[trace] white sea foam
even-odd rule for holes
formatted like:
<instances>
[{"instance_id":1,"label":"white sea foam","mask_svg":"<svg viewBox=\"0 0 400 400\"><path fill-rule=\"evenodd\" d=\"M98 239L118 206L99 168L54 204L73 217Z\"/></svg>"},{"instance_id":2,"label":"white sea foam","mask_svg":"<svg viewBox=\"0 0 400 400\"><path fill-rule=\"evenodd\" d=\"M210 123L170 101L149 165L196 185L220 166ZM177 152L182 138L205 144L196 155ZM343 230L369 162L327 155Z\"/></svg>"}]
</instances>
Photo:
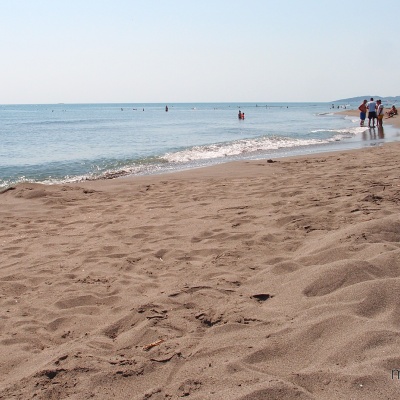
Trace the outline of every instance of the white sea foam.
<instances>
[{"instance_id":1,"label":"white sea foam","mask_svg":"<svg viewBox=\"0 0 400 400\"><path fill-rule=\"evenodd\" d=\"M297 139L279 138L275 137L271 138L240 140L234 142L215 144L203 146L197 146L180 151L166 154L160 158L172 163L182 163L192 161L229 157L252 153L278 149L312 145L329 142L327 140L311 139Z\"/></svg>"},{"instance_id":2,"label":"white sea foam","mask_svg":"<svg viewBox=\"0 0 400 400\"><path fill-rule=\"evenodd\" d=\"M367 130L369 129L366 127L355 126L347 128L341 129L322 129L312 130L311 133L318 133L327 132L339 134L354 135L361 134Z\"/></svg>"},{"instance_id":3,"label":"white sea foam","mask_svg":"<svg viewBox=\"0 0 400 400\"><path fill-rule=\"evenodd\" d=\"M344 118L345 120L350 121L353 123L357 123L361 120L357 117L355 117L351 115L345 115Z\"/></svg>"}]
</instances>

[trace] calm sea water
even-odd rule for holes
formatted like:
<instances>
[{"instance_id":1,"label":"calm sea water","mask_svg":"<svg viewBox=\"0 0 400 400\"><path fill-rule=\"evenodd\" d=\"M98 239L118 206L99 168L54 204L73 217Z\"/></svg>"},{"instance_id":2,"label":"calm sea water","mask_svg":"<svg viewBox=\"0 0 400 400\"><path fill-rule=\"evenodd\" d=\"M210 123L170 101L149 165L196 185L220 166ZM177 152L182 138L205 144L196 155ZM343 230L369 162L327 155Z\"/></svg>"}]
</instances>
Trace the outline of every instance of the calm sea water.
<instances>
[{"instance_id":1,"label":"calm sea water","mask_svg":"<svg viewBox=\"0 0 400 400\"><path fill-rule=\"evenodd\" d=\"M374 145L400 139L395 130L387 128L382 132L359 127L358 119L333 114L338 110L327 103L215 103L185 104L168 104L169 112L165 112L165 104L88 104L28 105L0 105L0 188L20 182L58 183L125 175L150 174L210 165L234 160L279 157ZM237 117L239 108L245 115L245 119L240 121Z\"/></svg>"}]
</instances>

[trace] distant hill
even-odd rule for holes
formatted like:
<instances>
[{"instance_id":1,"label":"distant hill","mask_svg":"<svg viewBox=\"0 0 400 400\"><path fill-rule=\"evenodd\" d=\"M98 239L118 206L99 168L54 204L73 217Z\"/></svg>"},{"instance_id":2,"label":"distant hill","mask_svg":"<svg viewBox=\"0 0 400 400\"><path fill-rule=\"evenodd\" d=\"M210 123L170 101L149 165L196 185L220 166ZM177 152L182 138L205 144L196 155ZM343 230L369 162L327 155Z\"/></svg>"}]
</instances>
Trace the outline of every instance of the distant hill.
<instances>
[{"instance_id":1,"label":"distant hill","mask_svg":"<svg viewBox=\"0 0 400 400\"><path fill-rule=\"evenodd\" d=\"M369 100L371 97L375 99L380 99L385 103L399 103L400 101L400 96L386 96L368 95L364 95L366 96L361 96L349 98L342 99L333 101L332 103L348 103L361 102L365 99Z\"/></svg>"}]
</instances>

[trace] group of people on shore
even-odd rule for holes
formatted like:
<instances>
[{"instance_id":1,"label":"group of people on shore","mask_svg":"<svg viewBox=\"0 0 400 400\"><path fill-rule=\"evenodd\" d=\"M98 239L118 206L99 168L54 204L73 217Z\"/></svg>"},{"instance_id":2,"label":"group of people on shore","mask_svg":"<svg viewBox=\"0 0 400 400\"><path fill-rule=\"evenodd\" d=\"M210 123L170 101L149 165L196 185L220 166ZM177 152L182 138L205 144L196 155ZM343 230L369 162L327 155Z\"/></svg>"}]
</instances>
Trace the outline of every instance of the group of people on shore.
<instances>
[{"instance_id":1,"label":"group of people on shore","mask_svg":"<svg viewBox=\"0 0 400 400\"><path fill-rule=\"evenodd\" d=\"M368 111L368 127L374 128L376 123L378 127L383 127L383 119L385 114L384 107L381 100L374 101L372 97L369 102L365 99L359 107L360 115L360 126L364 126L365 121ZM387 117L391 117L397 114L397 108L393 105L390 111L386 112Z\"/></svg>"}]
</instances>

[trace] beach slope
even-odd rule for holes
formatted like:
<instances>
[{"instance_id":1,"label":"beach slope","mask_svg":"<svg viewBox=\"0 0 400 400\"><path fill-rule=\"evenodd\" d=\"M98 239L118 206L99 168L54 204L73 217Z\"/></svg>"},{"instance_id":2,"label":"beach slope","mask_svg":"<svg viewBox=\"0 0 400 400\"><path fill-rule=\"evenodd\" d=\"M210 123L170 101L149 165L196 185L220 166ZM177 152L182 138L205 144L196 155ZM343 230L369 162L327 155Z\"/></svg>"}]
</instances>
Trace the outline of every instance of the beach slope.
<instances>
[{"instance_id":1,"label":"beach slope","mask_svg":"<svg viewBox=\"0 0 400 400\"><path fill-rule=\"evenodd\" d=\"M176 399L184 397L191 399L395 399L400 395L400 253L400 145L395 143L368 149L288 159L240 162L172 174L54 186L22 184L0 194L0 399Z\"/></svg>"}]
</instances>

